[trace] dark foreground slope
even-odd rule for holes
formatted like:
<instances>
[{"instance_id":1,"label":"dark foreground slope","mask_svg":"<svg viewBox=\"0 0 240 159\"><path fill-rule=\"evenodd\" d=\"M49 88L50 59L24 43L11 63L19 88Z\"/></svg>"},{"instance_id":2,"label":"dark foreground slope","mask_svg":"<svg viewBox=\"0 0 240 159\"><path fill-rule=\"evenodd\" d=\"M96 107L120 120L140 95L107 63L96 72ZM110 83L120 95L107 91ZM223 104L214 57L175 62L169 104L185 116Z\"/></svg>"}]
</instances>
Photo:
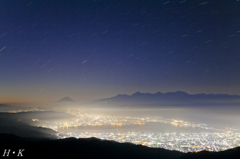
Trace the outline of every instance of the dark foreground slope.
<instances>
[{"instance_id":1,"label":"dark foreground slope","mask_svg":"<svg viewBox=\"0 0 240 159\"><path fill-rule=\"evenodd\" d=\"M20 158L17 157L19 149L21 150L24 149L22 152L22 158L58 158L73 158L86 159L93 158L116 159L132 159L136 158L143 159L151 159L164 158L168 159L191 158L212 158L239 158L240 154L240 149L238 148L231 150L216 153L204 152L187 154L175 151L171 151L163 149L149 148L144 146L127 143L119 143L111 141L101 140L95 138L83 139L78 139L72 138L57 140L46 139L26 138L21 138L17 136L8 134L0 134L0 150L2 158L7 158L2 156L6 148L8 152L10 148L11 150L8 158ZM15 154L12 154L14 150Z\"/></svg>"},{"instance_id":2,"label":"dark foreground slope","mask_svg":"<svg viewBox=\"0 0 240 159\"><path fill-rule=\"evenodd\" d=\"M41 127L32 126L33 122L31 120L35 118L40 119L54 120L73 118L74 116L68 114L57 112L50 112L45 111L47 112L32 112L12 113L0 113L0 133L13 134L21 137L25 137L44 138L56 138L55 134L58 133L54 131L54 130Z\"/></svg>"},{"instance_id":3,"label":"dark foreground slope","mask_svg":"<svg viewBox=\"0 0 240 159\"><path fill-rule=\"evenodd\" d=\"M20 148L21 150L24 149L22 154L24 158L33 158L37 157L42 158L64 158L68 159L69 158L74 159L72 158L86 159L93 158L116 159L127 159L140 158L144 159L149 158L149 159L154 158L177 158L182 156L183 154L179 152L175 151L171 151L162 149L154 149L143 146L126 143L119 143L111 141L102 140L94 138L84 139L67 138L67 139L56 140L31 138L21 138L17 136L8 134L0 134L0 149L3 154L5 149L11 149L12 153L13 151L18 152ZM8 157L17 157L17 154L10 153Z\"/></svg>"}]
</instances>

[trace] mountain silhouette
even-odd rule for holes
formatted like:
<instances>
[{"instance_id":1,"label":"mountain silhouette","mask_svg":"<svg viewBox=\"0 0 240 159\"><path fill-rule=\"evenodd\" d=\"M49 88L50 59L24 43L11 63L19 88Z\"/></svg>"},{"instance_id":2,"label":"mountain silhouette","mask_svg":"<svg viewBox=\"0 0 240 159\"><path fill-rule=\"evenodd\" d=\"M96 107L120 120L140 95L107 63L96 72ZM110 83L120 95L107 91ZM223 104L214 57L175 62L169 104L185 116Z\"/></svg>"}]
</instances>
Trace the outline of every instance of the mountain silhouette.
<instances>
[{"instance_id":1,"label":"mountain silhouette","mask_svg":"<svg viewBox=\"0 0 240 159\"><path fill-rule=\"evenodd\" d=\"M193 158L202 159L223 159L228 158L235 159L239 158L240 154L240 147L219 152L212 152L204 151L196 153L184 153L177 151L173 151L160 148L151 148L144 146L140 145L136 145L129 143L120 143L113 141L102 140L95 138L75 139L77 138L56 139L34 138L25 138L19 137L15 135L9 134L0 134L0 149L3 150L7 149L11 149L11 151L18 151L24 149L22 152L23 158L36 158L34 157L43 158L69 158L73 159L75 158L88 159L92 158L105 159L165 159L189 159ZM17 158L17 154L9 153L8 158Z\"/></svg>"},{"instance_id":2,"label":"mountain silhouette","mask_svg":"<svg viewBox=\"0 0 240 159\"><path fill-rule=\"evenodd\" d=\"M42 111L38 112L30 112L10 113L0 113L0 133L14 134L20 137L25 137L46 138L57 138L54 134L58 133L51 129L40 127L37 126L39 122L33 122L32 119L47 120L55 121L61 119L65 119L65 120L73 118L75 116L61 112L47 111L40 112Z\"/></svg>"},{"instance_id":3,"label":"mountain silhouette","mask_svg":"<svg viewBox=\"0 0 240 159\"><path fill-rule=\"evenodd\" d=\"M69 97L65 97L61 99L56 102L76 102L74 100Z\"/></svg>"},{"instance_id":4,"label":"mountain silhouette","mask_svg":"<svg viewBox=\"0 0 240 159\"><path fill-rule=\"evenodd\" d=\"M8 105L4 104L0 104L0 107L11 107Z\"/></svg>"},{"instance_id":5,"label":"mountain silhouette","mask_svg":"<svg viewBox=\"0 0 240 159\"><path fill-rule=\"evenodd\" d=\"M230 105L228 106L235 105L239 105L240 103L240 96L238 95L220 94L189 94L185 92L179 91L175 92L171 92L165 93L158 92L154 94L137 92L132 94L133 95L120 94L116 96L108 98L93 101L93 102L88 103L89 105L106 106L128 106L132 107L139 106L137 107L152 106L205 106L215 106Z\"/></svg>"}]
</instances>

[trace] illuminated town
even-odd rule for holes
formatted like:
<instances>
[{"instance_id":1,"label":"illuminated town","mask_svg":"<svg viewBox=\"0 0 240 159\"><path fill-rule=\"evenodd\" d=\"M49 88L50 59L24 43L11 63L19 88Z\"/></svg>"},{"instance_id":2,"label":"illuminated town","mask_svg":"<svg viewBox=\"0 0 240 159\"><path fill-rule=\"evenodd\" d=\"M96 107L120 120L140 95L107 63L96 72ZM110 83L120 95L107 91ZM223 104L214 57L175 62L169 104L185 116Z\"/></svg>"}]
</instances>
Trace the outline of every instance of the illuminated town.
<instances>
[{"instance_id":1,"label":"illuminated town","mask_svg":"<svg viewBox=\"0 0 240 159\"><path fill-rule=\"evenodd\" d=\"M171 150L175 150L183 152L198 152L203 150L212 151L220 151L235 147L240 146L240 133L178 133L180 134L174 133L155 133L137 132L115 133L91 133L85 132L87 133L76 133L58 134L59 139L60 138L72 137L79 138L86 138L95 137L101 139L109 140L113 140L119 142L129 142L135 144L139 144L144 145L149 147L162 148Z\"/></svg>"},{"instance_id":2,"label":"illuminated town","mask_svg":"<svg viewBox=\"0 0 240 159\"><path fill-rule=\"evenodd\" d=\"M159 117L148 117L146 118L140 117L109 116L103 115L86 114L81 111L73 110L75 111L66 110L65 112L69 113L77 117L67 122L46 121L42 121L38 119L33 119L31 120L39 126L49 128L54 130L58 132L57 135L60 139L71 137L80 138L86 138L95 137L100 139L111 140L123 143L126 142L148 146L148 147L163 148L171 150L175 150L183 152L198 152L203 150L210 151L221 151L239 146L240 146L240 133L238 133L238 130L230 128L222 129L218 129L210 127L206 124L197 124L184 121L180 120L170 119ZM189 133L179 133L173 132L169 133L151 132L138 132L134 131L122 132L76 132L77 131L71 132L71 128L80 129L84 127L114 126L120 128L126 125L135 125L142 126L148 123L163 123L178 127L187 127L198 128L204 130L209 130L213 132ZM60 132L65 129L69 130L66 132Z\"/></svg>"},{"instance_id":3,"label":"illuminated town","mask_svg":"<svg viewBox=\"0 0 240 159\"><path fill-rule=\"evenodd\" d=\"M111 116L95 114L88 114L82 109L50 109L46 110L37 108L27 108L20 110L12 110L8 112L13 113L23 112L44 111L53 111L64 112L75 116L74 118L64 121L51 121L35 119L32 119L36 126L49 128L54 130L59 133L56 134L59 139L71 137L80 138L88 138L95 137L101 139L114 141L124 143L126 142L150 147L181 151L182 152L197 152L205 150L206 151L221 151L229 149L240 146L240 134L238 130L230 128L220 129L215 128L211 127L206 124L202 123L198 124L185 121L181 120L170 119L161 117L137 117L115 116ZM143 126L149 123L162 123L177 127L188 128L198 128L201 130L209 131L210 132L192 133L181 133L171 132L167 133L157 132L139 132L135 131L119 132L71 132L72 128L79 129L89 127L95 127L108 126L120 128L124 126L132 126L134 125ZM62 130L67 130L66 132L62 132Z\"/></svg>"}]
</instances>

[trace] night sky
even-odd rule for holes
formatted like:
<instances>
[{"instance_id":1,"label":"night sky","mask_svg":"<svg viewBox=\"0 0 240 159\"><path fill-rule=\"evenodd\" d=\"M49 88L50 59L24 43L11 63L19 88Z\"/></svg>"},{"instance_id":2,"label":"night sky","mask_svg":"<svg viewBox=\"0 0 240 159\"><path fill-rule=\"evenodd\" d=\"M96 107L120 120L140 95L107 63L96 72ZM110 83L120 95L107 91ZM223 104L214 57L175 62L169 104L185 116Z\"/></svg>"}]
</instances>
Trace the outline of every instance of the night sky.
<instances>
[{"instance_id":1,"label":"night sky","mask_svg":"<svg viewBox=\"0 0 240 159\"><path fill-rule=\"evenodd\" d=\"M114 96L118 94L131 94L138 91L145 93L184 91L191 94L202 93L240 94L240 0L234 0L143 0L59 0L0 0L0 103L54 102L65 96L69 96L75 100L81 102Z\"/></svg>"}]
</instances>

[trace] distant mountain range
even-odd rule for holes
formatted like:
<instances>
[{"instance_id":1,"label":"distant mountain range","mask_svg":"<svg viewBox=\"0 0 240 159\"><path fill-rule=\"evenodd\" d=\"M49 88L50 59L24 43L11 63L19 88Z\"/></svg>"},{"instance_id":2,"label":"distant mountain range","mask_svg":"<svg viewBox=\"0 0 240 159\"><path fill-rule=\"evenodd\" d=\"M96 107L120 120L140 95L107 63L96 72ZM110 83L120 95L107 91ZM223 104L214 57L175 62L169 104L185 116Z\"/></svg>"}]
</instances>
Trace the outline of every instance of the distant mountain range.
<instances>
[{"instance_id":1,"label":"distant mountain range","mask_svg":"<svg viewBox=\"0 0 240 159\"><path fill-rule=\"evenodd\" d=\"M76 102L74 100L69 97L65 97L61 99L56 102Z\"/></svg>"},{"instance_id":2,"label":"distant mountain range","mask_svg":"<svg viewBox=\"0 0 240 159\"><path fill-rule=\"evenodd\" d=\"M0 107L9 107L9 105L4 104L0 104Z\"/></svg>"},{"instance_id":3,"label":"distant mountain range","mask_svg":"<svg viewBox=\"0 0 240 159\"><path fill-rule=\"evenodd\" d=\"M179 91L175 92L171 92L165 93L158 92L154 94L148 93L143 93L137 92L131 95L121 94L118 95L113 97L97 100L94 101L87 104L87 105L96 106L101 106L112 107L116 106L137 107L143 107L150 106L148 107L154 106L152 107L161 106L222 106L239 105L240 107L240 96L238 95L220 94L189 94L185 92Z\"/></svg>"},{"instance_id":4,"label":"distant mountain range","mask_svg":"<svg viewBox=\"0 0 240 159\"><path fill-rule=\"evenodd\" d=\"M94 158L103 159L224 159L228 158L235 159L239 159L240 153L240 147L224 151L218 152L212 152L204 151L196 153L184 153L176 151L172 151L160 148L151 148L144 146L140 145L136 145L129 143L120 143L113 141L102 140L95 138L80 139L72 138L68 138L59 140L55 139L33 138L24 138L20 137L10 134L0 134L0 149L4 152L5 149L11 149L8 158L18 158L17 155L19 155L19 149L21 151L22 158L36 158L36 156L39 158L46 158L46 156L49 158L69 158L73 159L77 158L86 159ZM13 151L17 151L17 153L12 153Z\"/></svg>"}]
</instances>

